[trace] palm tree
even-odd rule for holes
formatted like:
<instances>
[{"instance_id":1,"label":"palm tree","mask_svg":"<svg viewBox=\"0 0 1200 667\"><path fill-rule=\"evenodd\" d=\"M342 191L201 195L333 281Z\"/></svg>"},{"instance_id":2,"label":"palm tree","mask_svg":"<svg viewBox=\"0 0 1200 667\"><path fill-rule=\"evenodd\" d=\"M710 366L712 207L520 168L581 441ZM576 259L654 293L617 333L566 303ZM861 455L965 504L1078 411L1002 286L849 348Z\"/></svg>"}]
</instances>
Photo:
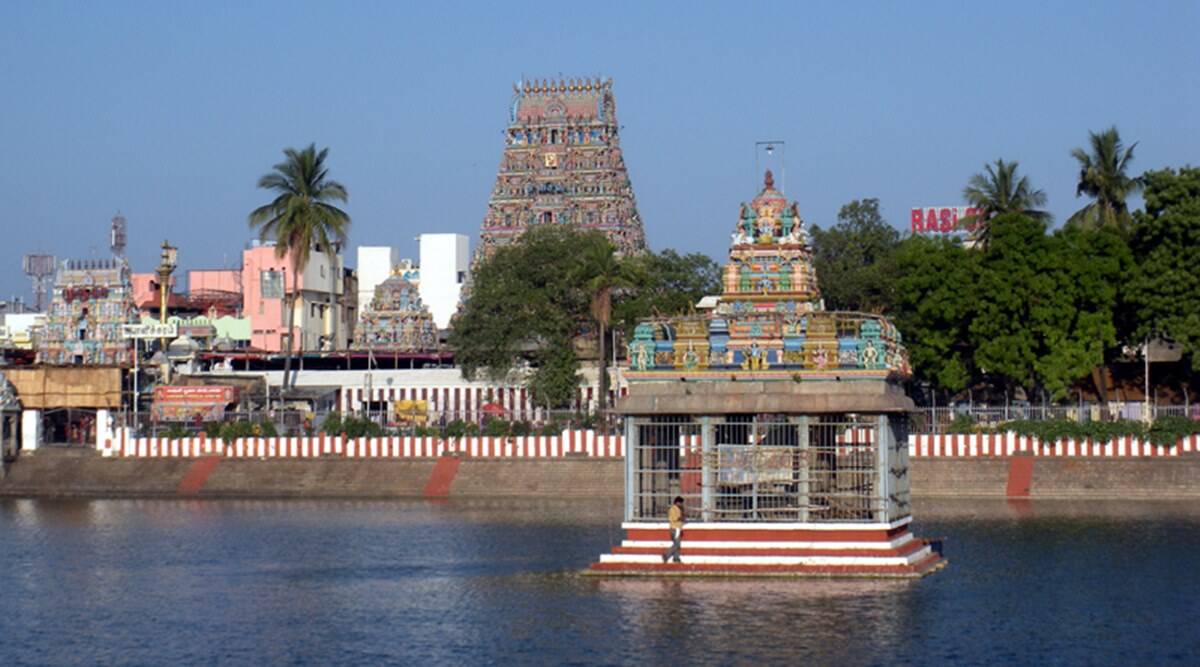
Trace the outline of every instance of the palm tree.
<instances>
[{"instance_id":1,"label":"palm tree","mask_svg":"<svg viewBox=\"0 0 1200 667\"><path fill-rule=\"evenodd\" d=\"M634 263L621 261L615 254L616 248L604 238L599 242L588 245L581 257L578 267L578 278L582 283L590 301L590 315L598 326L599 356L599 386L598 411L603 418L607 409L608 375L606 346L607 330L611 322L613 293L618 290L635 286L638 282L638 271ZM607 432L606 420L601 419L602 434Z\"/></svg>"},{"instance_id":2,"label":"palm tree","mask_svg":"<svg viewBox=\"0 0 1200 667\"><path fill-rule=\"evenodd\" d=\"M256 185L277 194L272 201L255 209L249 216L249 227L258 229L261 240L275 240L276 256L281 259L292 253L292 291L284 296L287 307L287 350L283 388L288 389L293 350L295 302L298 292L298 277L304 270L314 249L324 253L330 258L331 265L335 265L337 247L344 242L351 221L347 213L329 202L345 202L349 199L345 187L337 181L328 180L325 163L329 148L318 151L312 143L302 150L284 149L285 161L273 166L273 171L261 177Z\"/></svg>"},{"instance_id":3,"label":"palm tree","mask_svg":"<svg viewBox=\"0 0 1200 667\"><path fill-rule=\"evenodd\" d=\"M985 173L974 174L963 191L963 197L973 208L981 209L980 213L967 216L959 220L959 226L971 229L971 238L985 248L990 238L991 232L989 222L995 216L1008 213L1018 213L1042 221L1050 221L1051 215L1038 207L1046 205L1047 199L1043 190L1034 189L1027 176L1016 177L1018 162L1006 162L1002 159L997 159L994 164L985 164Z\"/></svg>"},{"instance_id":4,"label":"palm tree","mask_svg":"<svg viewBox=\"0 0 1200 667\"><path fill-rule=\"evenodd\" d=\"M1141 177L1129 177L1126 172L1133 159L1133 152L1137 142L1125 149L1115 126L1099 133L1089 132L1090 154L1081 148L1073 149L1071 155L1079 162L1080 172L1077 188L1077 197L1085 194L1095 200L1071 216L1067 223L1087 228L1111 226L1123 232L1129 230L1130 216L1126 206L1127 197L1141 190L1143 183Z\"/></svg>"}]
</instances>

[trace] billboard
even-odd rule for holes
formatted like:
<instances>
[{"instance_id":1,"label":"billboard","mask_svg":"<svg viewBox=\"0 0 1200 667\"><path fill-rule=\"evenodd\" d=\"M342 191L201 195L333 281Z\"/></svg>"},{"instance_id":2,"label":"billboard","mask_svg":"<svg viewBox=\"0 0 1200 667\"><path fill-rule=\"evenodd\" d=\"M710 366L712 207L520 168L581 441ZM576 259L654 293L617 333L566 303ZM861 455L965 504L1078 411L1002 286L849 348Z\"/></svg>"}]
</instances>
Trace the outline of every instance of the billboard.
<instances>
[{"instance_id":1,"label":"billboard","mask_svg":"<svg viewBox=\"0 0 1200 667\"><path fill-rule=\"evenodd\" d=\"M937 234L964 233L970 231L974 228L958 228L959 220L970 215L982 215L982 209L964 206L933 206L931 207L915 207L911 209L910 224L910 229L913 234Z\"/></svg>"},{"instance_id":2,"label":"billboard","mask_svg":"<svg viewBox=\"0 0 1200 667\"><path fill-rule=\"evenodd\" d=\"M238 387L223 385L197 386L169 386L161 385L154 388L153 413L156 419L163 421L192 421L198 419L202 421L215 421L223 418L226 406L238 400Z\"/></svg>"}]
</instances>

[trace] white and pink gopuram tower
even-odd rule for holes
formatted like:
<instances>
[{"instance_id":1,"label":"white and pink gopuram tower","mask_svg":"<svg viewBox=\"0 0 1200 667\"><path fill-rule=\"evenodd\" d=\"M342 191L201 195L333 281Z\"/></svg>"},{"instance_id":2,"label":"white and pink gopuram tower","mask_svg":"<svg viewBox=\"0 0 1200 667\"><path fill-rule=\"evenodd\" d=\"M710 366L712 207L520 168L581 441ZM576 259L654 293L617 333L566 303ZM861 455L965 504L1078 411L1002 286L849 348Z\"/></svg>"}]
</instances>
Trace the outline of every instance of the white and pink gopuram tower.
<instances>
[{"instance_id":1,"label":"white and pink gopuram tower","mask_svg":"<svg viewBox=\"0 0 1200 667\"><path fill-rule=\"evenodd\" d=\"M719 303L710 313L640 323L629 346L628 393L616 406L624 416L626 438L624 540L588 569L595 575L741 575L848 577L921 577L944 565L939 546L912 535L906 424L913 405L899 383L909 375L907 356L895 327L883 315L824 311L798 206L782 197L768 171L760 195L740 208ZM663 563L663 552L671 545L666 514L675 496L684 498L687 521L682 533L681 563Z\"/></svg>"}]
</instances>

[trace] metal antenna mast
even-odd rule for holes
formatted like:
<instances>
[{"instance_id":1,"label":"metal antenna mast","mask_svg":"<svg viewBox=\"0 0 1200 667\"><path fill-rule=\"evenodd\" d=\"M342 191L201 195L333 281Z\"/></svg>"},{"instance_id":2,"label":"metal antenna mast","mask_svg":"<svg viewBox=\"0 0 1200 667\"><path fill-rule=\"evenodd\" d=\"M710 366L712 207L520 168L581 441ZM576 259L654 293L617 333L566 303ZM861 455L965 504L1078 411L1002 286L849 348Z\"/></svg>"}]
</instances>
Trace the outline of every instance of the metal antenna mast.
<instances>
[{"instance_id":1,"label":"metal antenna mast","mask_svg":"<svg viewBox=\"0 0 1200 667\"><path fill-rule=\"evenodd\" d=\"M54 255L40 254L25 254L22 261L23 272L32 279L35 302L35 311L43 312L49 278L54 275L56 262Z\"/></svg>"}]
</instances>

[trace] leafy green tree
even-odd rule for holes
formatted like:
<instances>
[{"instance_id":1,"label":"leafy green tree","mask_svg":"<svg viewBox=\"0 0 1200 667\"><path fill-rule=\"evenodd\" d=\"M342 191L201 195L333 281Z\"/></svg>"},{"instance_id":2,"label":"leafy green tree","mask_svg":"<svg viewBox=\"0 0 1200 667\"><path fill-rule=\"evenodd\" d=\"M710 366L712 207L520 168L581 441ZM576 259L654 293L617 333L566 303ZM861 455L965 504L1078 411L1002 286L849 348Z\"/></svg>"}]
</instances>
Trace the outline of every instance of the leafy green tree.
<instances>
[{"instance_id":1,"label":"leafy green tree","mask_svg":"<svg viewBox=\"0 0 1200 667\"><path fill-rule=\"evenodd\" d=\"M994 164L985 164L985 172L973 175L963 191L963 197L971 206L983 210L980 214L967 216L959 221L959 226L971 230L971 238L985 248L991 239L990 221L997 216L1007 214L1020 214L1038 221L1050 222L1050 214L1041 209L1047 202L1046 193L1033 187L1027 176L1017 177L1018 161L1006 162L1002 159L997 159Z\"/></svg>"},{"instance_id":2,"label":"leafy green tree","mask_svg":"<svg viewBox=\"0 0 1200 667\"><path fill-rule=\"evenodd\" d=\"M1080 147L1072 150L1071 155L1079 164L1080 171L1076 196L1086 195L1095 200L1068 218L1068 224L1090 228L1112 226L1126 233L1130 224L1130 217L1125 200L1142 188L1142 178L1127 175L1137 142L1127 148L1123 145L1115 125L1099 133L1089 132L1089 153Z\"/></svg>"},{"instance_id":3,"label":"leafy green tree","mask_svg":"<svg viewBox=\"0 0 1200 667\"><path fill-rule=\"evenodd\" d=\"M613 292L617 290L635 287L640 282L637 264L617 258L615 246L607 242L587 245L571 278L583 286L589 298L589 312L592 320L597 326L599 387L598 408L600 413L607 412L608 370L606 349L607 333L612 314Z\"/></svg>"},{"instance_id":4,"label":"leafy green tree","mask_svg":"<svg viewBox=\"0 0 1200 667\"><path fill-rule=\"evenodd\" d=\"M613 319L627 333L642 319L657 316L667 316L685 313L692 309L702 297L721 293L721 270L719 264L703 253L692 253L681 255L670 248L659 253L647 253L626 259L632 265L631 276L637 282L632 288L619 291L613 303Z\"/></svg>"},{"instance_id":5,"label":"leafy green tree","mask_svg":"<svg viewBox=\"0 0 1200 667\"><path fill-rule=\"evenodd\" d=\"M978 270L979 254L965 249L950 239L913 236L900 243L895 253L897 275L894 317L908 350L917 382L929 382L942 391L954 393L966 388L976 375L973 348L969 340L969 327L975 312L974 287Z\"/></svg>"},{"instance_id":6,"label":"leafy green tree","mask_svg":"<svg viewBox=\"0 0 1200 667\"><path fill-rule=\"evenodd\" d=\"M1038 381L1054 400L1066 397L1071 387L1090 374L1096 383L1099 395L1106 395L1103 374L1104 366L1118 350L1118 311L1120 307L1120 286L1133 268L1133 258L1126 241L1114 229L1084 230L1069 226L1054 234L1049 240L1052 265L1043 269L1053 282L1053 289L1035 308L1043 316L1035 320L1042 347L1034 364Z\"/></svg>"},{"instance_id":7,"label":"leafy green tree","mask_svg":"<svg viewBox=\"0 0 1200 667\"><path fill-rule=\"evenodd\" d=\"M285 160L273 166L273 171L259 178L258 187L272 192L275 196L272 201L253 210L249 216L249 226L259 231L260 239L275 241L276 256L281 259L292 253L292 291L286 295L287 313L287 345L283 387L289 387L293 352L295 301L298 294L298 277L304 270L314 249L327 255L332 265L336 262L336 248L344 242L351 222L349 215L331 202L348 202L348 193L341 183L327 178L328 170L325 164L328 148L317 151L314 143L301 150L290 148L284 149Z\"/></svg>"},{"instance_id":8,"label":"leafy green tree","mask_svg":"<svg viewBox=\"0 0 1200 667\"><path fill-rule=\"evenodd\" d=\"M594 293L589 293L582 258L612 247L600 232L579 232L563 226L538 225L528 230L515 242L497 249L493 255L480 263L475 272L472 291L457 318L449 340L465 378L473 379L481 374L495 381L509 380L532 363L533 369L523 379L539 400L554 409L569 406L579 382L579 361L572 343L589 317Z\"/></svg>"},{"instance_id":9,"label":"leafy green tree","mask_svg":"<svg viewBox=\"0 0 1200 667\"><path fill-rule=\"evenodd\" d=\"M1135 212L1132 244L1139 270L1128 288L1128 298L1137 320L1134 340L1161 336L1182 346L1189 356L1192 370L1200 370L1200 168L1185 167L1178 170L1166 169L1147 172L1143 177L1145 182L1145 210Z\"/></svg>"},{"instance_id":10,"label":"leafy green tree","mask_svg":"<svg viewBox=\"0 0 1200 667\"><path fill-rule=\"evenodd\" d=\"M850 202L842 206L838 214L838 223L826 231L815 225L811 230L815 267L826 307L835 310L852 310L876 312L890 309L896 298L895 289L897 272L894 253L899 242L899 232L885 221L880 213L878 199L869 198Z\"/></svg>"},{"instance_id":11,"label":"leafy green tree","mask_svg":"<svg viewBox=\"0 0 1200 667\"><path fill-rule=\"evenodd\" d=\"M990 220L991 241L981 258L975 289L976 313L969 327L970 341L975 350L975 359L979 368L1011 392L1018 388L1031 391L1038 385L1035 365L1042 351L1038 330L1052 314L1055 282L1049 273L1055 262L1053 249L1045 234L1045 224L1020 214L1004 214Z\"/></svg>"}]
</instances>

